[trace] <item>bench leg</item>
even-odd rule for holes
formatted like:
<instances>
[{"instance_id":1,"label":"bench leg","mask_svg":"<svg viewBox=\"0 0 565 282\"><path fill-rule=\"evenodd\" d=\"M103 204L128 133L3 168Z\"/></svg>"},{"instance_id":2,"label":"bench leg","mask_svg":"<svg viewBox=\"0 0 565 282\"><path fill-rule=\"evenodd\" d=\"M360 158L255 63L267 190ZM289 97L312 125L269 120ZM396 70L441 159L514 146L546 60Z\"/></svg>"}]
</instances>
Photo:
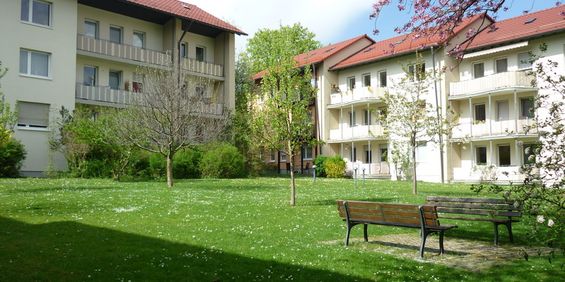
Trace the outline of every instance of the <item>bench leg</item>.
<instances>
[{"instance_id":1,"label":"bench leg","mask_svg":"<svg viewBox=\"0 0 565 282\"><path fill-rule=\"evenodd\" d=\"M494 243L497 247L499 243L498 224L497 223L493 223L494 225Z\"/></svg>"},{"instance_id":2,"label":"bench leg","mask_svg":"<svg viewBox=\"0 0 565 282\"><path fill-rule=\"evenodd\" d=\"M445 253L444 246L444 231L440 231L439 234L439 240L440 254L444 254Z\"/></svg>"},{"instance_id":3,"label":"bench leg","mask_svg":"<svg viewBox=\"0 0 565 282\"><path fill-rule=\"evenodd\" d=\"M422 233L421 231L421 239L420 254L420 258L424 258L424 251L427 235L428 237L428 233L427 231L423 231Z\"/></svg>"},{"instance_id":4,"label":"bench leg","mask_svg":"<svg viewBox=\"0 0 565 282\"><path fill-rule=\"evenodd\" d=\"M509 235L509 238L510 242L514 242L513 240L512 227L512 223L510 222L509 221L506 225Z\"/></svg>"},{"instance_id":5,"label":"bench leg","mask_svg":"<svg viewBox=\"0 0 565 282\"><path fill-rule=\"evenodd\" d=\"M367 242L368 242L368 224L364 224L364 241Z\"/></svg>"},{"instance_id":6,"label":"bench leg","mask_svg":"<svg viewBox=\"0 0 565 282\"><path fill-rule=\"evenodd\" d=\"M345 242L345 246L348 246L349 242L350 234L351 230L354 225L352 225L348 224L347 226L347 230Z\"/></svg>"}]
</instances>

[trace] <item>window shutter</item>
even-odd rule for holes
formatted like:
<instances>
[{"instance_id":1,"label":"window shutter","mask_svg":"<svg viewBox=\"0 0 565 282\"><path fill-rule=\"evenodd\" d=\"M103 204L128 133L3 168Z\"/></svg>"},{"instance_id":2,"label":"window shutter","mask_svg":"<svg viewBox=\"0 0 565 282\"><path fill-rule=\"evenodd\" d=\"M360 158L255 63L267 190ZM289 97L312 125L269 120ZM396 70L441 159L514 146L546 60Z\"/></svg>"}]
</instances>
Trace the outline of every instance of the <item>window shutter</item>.
<instances>
[{"instance_id":1,"label":"window shutter","mask_svg":"<svg viewBox=\"0 0 565 282\"><path fill-rule=\"evenodd\" d=\"M48 127L49 117L49 105L47 104L34 103L24 102L18 102L18 109L19 119L18 124L33 127Z\"/></svg>"}]
</instances>

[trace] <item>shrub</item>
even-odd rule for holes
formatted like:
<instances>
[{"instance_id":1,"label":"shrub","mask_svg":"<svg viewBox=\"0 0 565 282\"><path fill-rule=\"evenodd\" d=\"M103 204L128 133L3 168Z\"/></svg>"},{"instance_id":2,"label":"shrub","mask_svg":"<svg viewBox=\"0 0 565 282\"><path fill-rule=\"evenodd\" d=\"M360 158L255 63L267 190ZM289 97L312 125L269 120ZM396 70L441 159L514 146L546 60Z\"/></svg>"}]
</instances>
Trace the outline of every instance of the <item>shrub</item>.
<instances>
[{"instance_id":1,"label":"shrub","mask_svg":"<svg viewBox=\"0 0 565 282\"><path fill-rule=\"evenodd\" d=\"M324 163L324 169L327 176L327 177L332 178L341 178L345 176L345 169L346 165L345 161L340 157L342 156L334 156L326 159Z\"/></svg>"},{"instance_id":2,"label":"shrub","mask_svg":"<svg viewBox=\"0 0 565 282\"><path fill-rule=\"evenodd\" d=\"M316 165L316 176L321 177L325 177L326 175L324 164L324 163L328 158L328 156L320 155L319 155L315 158L314 163L315 167Z\"/></svg>"},{"instance_id":3,"label":"shrub","mask_svg":"<svg viewBox=\"0 0 565 282\"><path fill-rule=\"evenodd\" d=\"M183 150L176 153L173 159L173 172L174 178L181 179L185 179L200 178L200 169L199 167L202 156L201 150L188 148Z\"/></svg>"},{"instance_id":4,"label":"shrub","mask_svg":"<svg viewBox=\"0 0 565 282\"><path fill-rule=\"evenodd\" d=\"M156 178L163 177L165 176L166 168L166 161L165 159L162 155L154 153L149 156L149 167L152 175Z\"/></svg>"},{"instance_id":5,"label":"shrub","mask_svg":"<svg viewBox=\"0 0 565 282\"><path fill-rule=\"evenodd\" d=\"M10 140L0 145L0 177L18 177L22 164L26 154L23 144L18 141L14 139L10 139Z\"/></svg>"},{"instance_id":6,"label":"shrub","mask_svg":"<svg viewBox=\"0 0 565 282\"><path fill-rule=\"evenodd\" d=\"M205 152L200 163L200 169L202 177L209 178L238 178L247 176L247 171L245 167L245 160L243 156L236 147L228 144L220 144Z\"/></svg>"}]
</instances>

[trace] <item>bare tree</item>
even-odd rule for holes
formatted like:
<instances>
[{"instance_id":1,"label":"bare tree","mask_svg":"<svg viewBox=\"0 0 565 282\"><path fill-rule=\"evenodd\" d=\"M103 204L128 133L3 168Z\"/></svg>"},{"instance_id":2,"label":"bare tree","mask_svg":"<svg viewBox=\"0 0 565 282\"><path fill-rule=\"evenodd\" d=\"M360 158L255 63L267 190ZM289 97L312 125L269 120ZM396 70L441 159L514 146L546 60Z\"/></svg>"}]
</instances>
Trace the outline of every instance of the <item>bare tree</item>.
<instances>
[{"instance_id":1,"label":"bare tree","mask_svg":"<svg viewBox=\"0 0 565 282\"><path fill-rule=\"evenodd\" d=\"M166 159L167 183L168 187L173 187L173 156L180 150L186 147L206 143L219 138L223 134L227 121L228 110L218 100L220 95L216 92L217 88L213 80L188 74L173 58L171 65L167 68L163 69L144 67L138 69L138 73L143 77L141 85L133 100L120 115L118 122L117 132L126 140L135 146L145 150L163 155Z\"/></svg>"}]
</instances>

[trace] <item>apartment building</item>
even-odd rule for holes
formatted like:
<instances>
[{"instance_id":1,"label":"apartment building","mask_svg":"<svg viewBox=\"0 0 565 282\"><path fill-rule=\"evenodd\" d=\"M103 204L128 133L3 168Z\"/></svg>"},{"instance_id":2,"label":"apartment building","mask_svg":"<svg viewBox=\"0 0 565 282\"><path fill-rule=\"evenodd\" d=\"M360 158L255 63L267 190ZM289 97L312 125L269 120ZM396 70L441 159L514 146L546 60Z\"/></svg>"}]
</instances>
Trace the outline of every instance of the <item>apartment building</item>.
<instances>
[{"instance_id":1,"label":"apartment building","mask_svg":"<svg viewBox=\"0 0 565 282\"><path fill-rule=\"evenodd\" d=\"M427 91L426 102L440 108L442 116L447 116L449 108L459 118L451 136L443 136L444 141L441 145L433 142L418 142L416 161L418 178L425 181L475 182L482 180L497 180L504 183L524 181L519 168L528 161L527 148L534 146L538 139L535 127L525 130L534 125L533 99L539 90L532 86L530 52L558 62L564 72L565 36L565 19L562 13L565 6L560 6L498 22L487 16L478 16L464 20L456 30L454 36L443 39L438 37L420 38L410 34L399 36L376 42L366 36L360 36L294 57L299 66L311 65L318 91L316 100L317 136L324 144L318 152L324 155L341 155L347 162L347 169L350 175L356 170L358 176L389 179L396 179L397 170L391 162L391 140L395 133L387 134L377 118L377 114L387 112L382 99L386 91L393 91L395 85L405 76L418 70L437 71L436 78ZM458 60L449 54L452 48L460 44L466 48L463 60ZM468 40L466 34L470 29L482 31L472 41ZM540 54L538 46L544 42L547 46L547 51ZM422 56L423 63L416 65L416 51ZM327 52L332 54L327 56L316 56ZM305 62L304 58L314 58Z\"/></svg>"},{"instance_id":2,"label":"apartment building","mask_svg":"<svg viewBox=\"0 0 565 282\"><path fill-rule=\"evenodd\" d=\"M221 114L224 109L233 109L235 102L234 68L235 50L234 43L235 35L246 35L242 31L193 5L175 0L130 0L126 1L62 0L20 0L4 2L0 13L0 33L5 36L0 46L0 59L9 70L2 82L2 88L7 100L18 109L18 122L14 136L23 143L28 153L21 172L25 175L39 176L50 167L61 170L66 166L63 156L49 149L50 128L56 120L61 107L73 110L77 104L117 107L124 107L136 93L142 91L142 78L138 70L139 65L158 68L168 67L175 53L179 55L181 67L190 75L204 78L211 83L196 90L210 99L204 110L207 114Z\"/></svg>"}]
</instances>

